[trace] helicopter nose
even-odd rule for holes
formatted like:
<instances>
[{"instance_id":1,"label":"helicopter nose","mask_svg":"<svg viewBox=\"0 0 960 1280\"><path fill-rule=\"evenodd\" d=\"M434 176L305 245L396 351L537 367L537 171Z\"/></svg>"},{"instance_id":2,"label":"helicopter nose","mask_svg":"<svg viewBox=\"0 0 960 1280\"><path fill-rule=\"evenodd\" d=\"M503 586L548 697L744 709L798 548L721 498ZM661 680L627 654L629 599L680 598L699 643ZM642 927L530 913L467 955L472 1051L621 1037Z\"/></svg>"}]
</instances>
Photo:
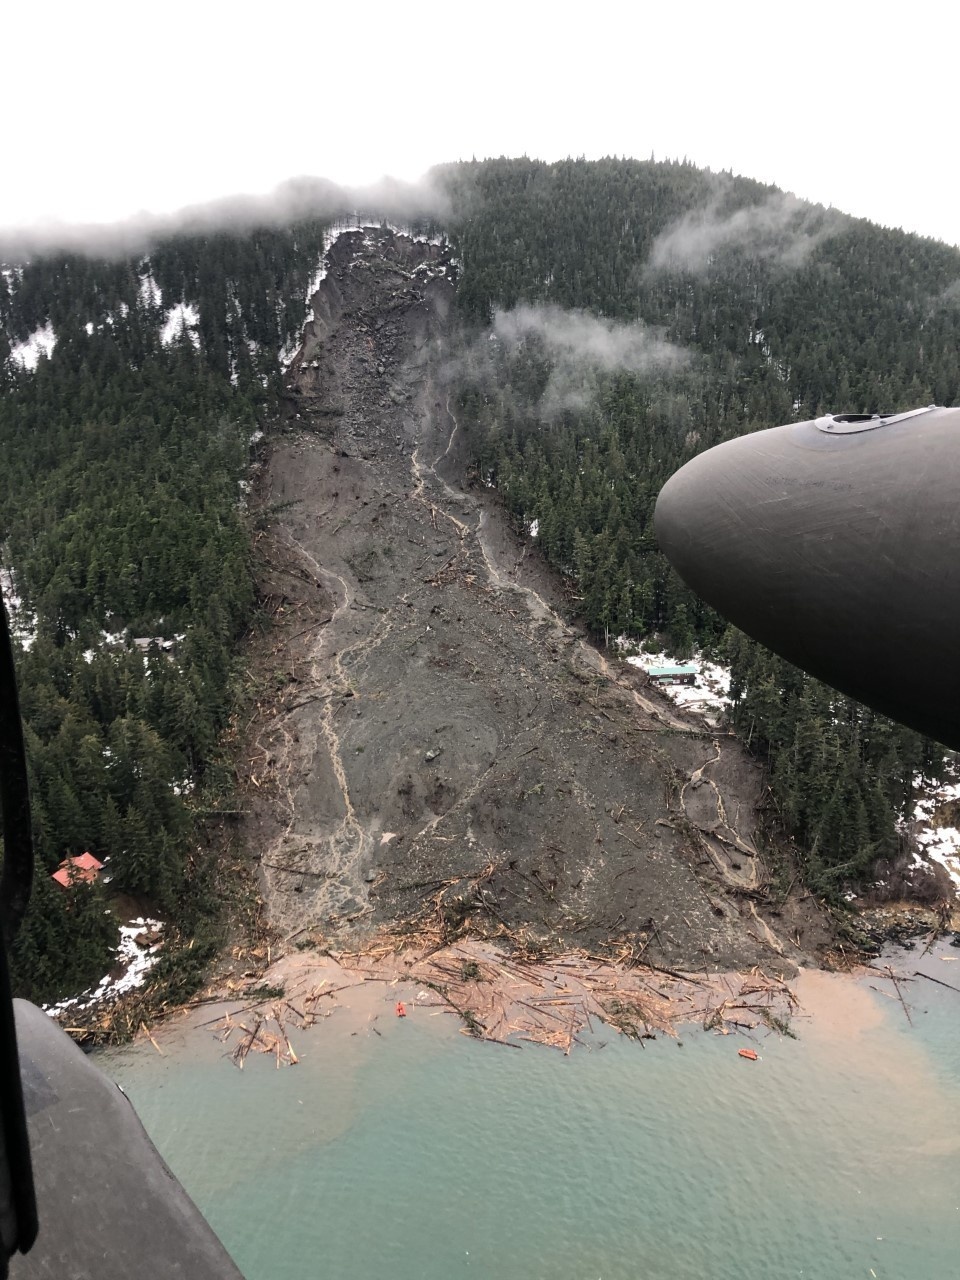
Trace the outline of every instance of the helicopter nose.
<instances>
[{"instance_id":1,"label":"helicopter nose","mask_svg":"<svg viewBox=\"0 0 960 1280\"><path fill-rule=\"evenodd\" d=\"M766 451L758 457L754 437L746 437L716 447L692 459L665 484L656 503L654 526L659 545L681 577L699 595L746 632L755 634L795 605L796 586L782 556L782 542L795 533L785 507L786 497L777 481L778 468L768 466Z\"/></svg>"},{"instance_id":2,"label":"helicopter nose","mask_svg":"<svg viewBox=\"0 0 960 1280\"><path fill-rule=\"evenodd\" d=\"M656 503L654 526L659 545L677 572L698 595L748 635L843 692L951 746L960 747L960 666L960 506L956 498L960 461L960 409L934 409L868 424L828 418L765 430L721 444L692 459L665 484Z\"/></svg>"}]
</instances>

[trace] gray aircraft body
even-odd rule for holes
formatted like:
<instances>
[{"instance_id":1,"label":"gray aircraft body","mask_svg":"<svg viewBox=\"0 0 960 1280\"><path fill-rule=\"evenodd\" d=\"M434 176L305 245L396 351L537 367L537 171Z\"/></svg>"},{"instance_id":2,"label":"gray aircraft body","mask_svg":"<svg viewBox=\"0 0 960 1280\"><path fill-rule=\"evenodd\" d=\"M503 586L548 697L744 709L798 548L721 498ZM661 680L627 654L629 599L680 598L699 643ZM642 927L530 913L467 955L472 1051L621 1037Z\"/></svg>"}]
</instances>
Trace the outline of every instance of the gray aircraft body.
<instances>
[{"instance_id":1,"label":"gray aircraft body","mask_svg":"<svg viewBox=\"0 0 960 1280\"><path fill-rule=\"evenodd\" d=\"M661 548L688 585L738 627L784 657L847 694L952 747L960 746L960 408L928 407L894 415L833 415L758 432L718 445L687 463L664 486L655 509L655 529Z\"/></svg>"}]
</instances>

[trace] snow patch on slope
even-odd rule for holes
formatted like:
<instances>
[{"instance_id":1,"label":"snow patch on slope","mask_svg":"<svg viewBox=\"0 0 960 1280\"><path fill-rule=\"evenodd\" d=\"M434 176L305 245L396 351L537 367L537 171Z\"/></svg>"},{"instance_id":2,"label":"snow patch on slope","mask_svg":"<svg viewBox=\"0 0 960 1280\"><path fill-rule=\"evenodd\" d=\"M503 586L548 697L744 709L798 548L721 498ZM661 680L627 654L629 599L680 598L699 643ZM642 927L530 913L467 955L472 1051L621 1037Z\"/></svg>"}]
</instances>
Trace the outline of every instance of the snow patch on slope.
<instances>
[{"instance_id":1,"label":"snow patch on slope","mask_svg":"<svg viewBox=\"0 0 960 1280\"><path fill-rule=\"evenodd\" d=\"M36 637L36 615L25 608L19 594L11 571L0 565L0 587L7 612L11 634L25 650L31 647Z\"/></svg>"},{"instance_id":2,"label":"snow patch on slope","mask_svg":"<svg viewBox=\"0 0 960 1280\"><path fill-rule=\"evenodd\" d=\"M28 371L34 371L42 355L50 358L57 341L57 337L49 320L43 327L36 330L27 339L22 342L12 345L10 355L12 360Z\"/></svg>"},{"instance_id":3,"label":"snow patch on slope","mask_svg":"<svg viewBox=\"0 0 960 1280\"><path fill-rule=\"evenodd\" d=\"M112 329L122 320L128 318L130 307L124 302L120 302L116 312L106 312L101 320L85 322L84 329L88 336L92 336L96 332L102 332L106 329Z\"/></svg>"},{"instance_id":4,"label":"snow patch on slope","mask_svg":"<svg viewBox=\"0 0 960 1280\"><path fill-rule=\"evenodd\" d=\"M163 346L170 346L180 337L182 333L186 333L194 346L199 348L199 335L196 330L199 323L199 311L193 304L185 303L178 303L166 311L166 318L160 334L161 342Z\"/></svg>"},{"instance_id":5,"label":"snow patch on slope","mask_svg":"<svg viewBox=\"0 0 960 1280\"><path fill-rule=\"evenodd\" d=\"M914 854L914 867L922 867L932 861L942 866L954 885L956 894L960 898L960 829L955 825L948 825L960 815L960 778L955 764L948 778L939 784L931 785L918 778L914 784L923 794L914 809L914 836L920 848Z\"/></svg>"},{"instance_id":6,"label":"snow patch on slope","mask_svg":"<svg viewBox=\"0 0 960 1280\"><path fill-rule=\"evenodd\" d=\"M145 261L140 268L139 296L141 304L145 307L162 307L162 290L153 277L149 268L149 264Z\"/></svg>"},{"instance_id":7,"label":"snow patch on slope","mask_svg":"<svg viewBox=\"0 0 960 1280\"><path fill-rule=\"evenodd\" d=\"M162 944L163 922L139 916L128 925L120 925L118 946L113 950L116 957L114 968L122 965L122 972L117 976L106 975L95 988L91 988L76 996L52 1005L43 1006L45 1012L54 1018L67 1011L77 1012L85 1010L96 1004L112 1002L127 992L143 986L149 972L157 962Z\"/></svg>"}]
</instances>

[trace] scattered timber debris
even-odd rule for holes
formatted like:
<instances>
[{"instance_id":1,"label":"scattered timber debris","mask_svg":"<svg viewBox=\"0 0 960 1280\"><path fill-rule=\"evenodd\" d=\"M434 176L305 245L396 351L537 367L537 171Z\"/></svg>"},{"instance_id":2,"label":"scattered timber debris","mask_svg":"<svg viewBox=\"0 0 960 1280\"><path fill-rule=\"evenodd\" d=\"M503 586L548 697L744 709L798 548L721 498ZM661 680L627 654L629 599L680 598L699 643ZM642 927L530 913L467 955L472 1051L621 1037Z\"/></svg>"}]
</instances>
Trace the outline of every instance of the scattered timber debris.
<instances>
[{"instance_id":1,"label":"scattered timber debris","mask_svg":"<svg viewBox=\"0 0 960 1280\"><path fill-rule=\"evenodd\" d=\"M473 939L438 948L398 949L395 939L383 938L359 952L287 957L271 972L271 979L282 983L284 994L218 1017L212 1024L223 1042L232 1042L231 1059L240 1068L251 1051L275 1056L277 1067L297 1061L289 1031L309 1028L336 1011L339 994L372 982L385 983L384 1008L397 1001L397 986L412 984L416 995L406 1000L406 1010L415 1017L419 1009L453 1013L462 1021L462 1034L514 1048L530 1043L551 1047L569 1055L575 1045L590 1045L583 1037L605 1025L641 1042L663 1034L674 1036L679 1024L697 1022L722 1034L791 1034L788 1023L797 999L785 981L756 967L743 975L679 975L624 955L619 961L578 949L548 960L519 951L509 955Z\"/></svg>"}]
</instances>

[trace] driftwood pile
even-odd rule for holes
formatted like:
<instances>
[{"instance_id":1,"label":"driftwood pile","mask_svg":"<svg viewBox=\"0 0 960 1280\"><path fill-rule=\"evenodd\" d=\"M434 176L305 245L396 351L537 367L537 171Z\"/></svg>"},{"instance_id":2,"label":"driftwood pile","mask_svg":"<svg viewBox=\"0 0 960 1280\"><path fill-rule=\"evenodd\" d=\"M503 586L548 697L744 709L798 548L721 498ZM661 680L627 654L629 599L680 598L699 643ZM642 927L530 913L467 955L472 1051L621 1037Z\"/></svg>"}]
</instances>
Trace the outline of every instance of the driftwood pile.
<instances>
[{"instance_id":1,"label":"driftwood pile","mask_svg":"<svg viewBox=\"0 0 960 1280\"><path fill-rule=\"evenodd\" d=\"M81 1010L69 1009L57 1015L57 1020L65 1031L79 1043L91 1048L124 1043L181 1006L175 1005L168 1006L156 999L150 988L126 993L111 1003L92 1004Z\"/></svg>"},{"instance_id":2,"label":"driftwood pile","mask_svg":"<svg viewBox=\"0 0 960 1280\"><path fill-rule=\"evenodd\" d=\"M409 1017L426 1010L451 1012L462 1021L462 1034L514 1048L530 1043L556 1048L566 1054L604 1026L641 1041L675 1033L679 1023L700 1023L708 1030L746 1034L770 1030L786 1033L796 997L784 981L755 969L740 975L686 975L636 961L626 963L576 950L547 961L502 953L488 943L472 939L439 949L398 952L385 938L362 952L290 957L275 975L284 985L284 999L270 999L216 1020L221 1039L233 1042L232 1059L239 1067L251 1051L273 1054L278 1065L296 1062L288 1029L309 1027L336 1010L339 994L372 982L384 983L383 1013L393 1015L395 1002L402 998Z\"/></svg>"},{"instance_id":3,"label":"driftwood pile","mask_svg":"<svg viewBox=\"0 0 960 1280\"><path fill-rule=\"evenodd\" d=\"M295 1001L284 997L274 998L265 1003L250 1005L241 1010L224 1014L204 1025L212 1026L222 1044L234 1040L230 1058L240 1070L251 1051L272 1055L276 1058L276 1065L298 1065L299 1059L291 1042L288 1027L305 1030L331 1015L336 1007L335 997L338 992L357 986L368 979L362 977L333 987L324 981L298 996Z\"/></svg>"},{"instance_id":4,"label":"driftwood pile","mask_svg":"<svg viewBox=\"0 0 960 1280\"><path fill-rule=\"evenodd\" d=\"M795 998L786 983L756 970L733 978L686 975L641 963L628 967L584 951L574 951L547 962L526 962L518 957L501 955L479 944L467 942L412 964L409 976L423 987L416 1003L435 1003L434 996L464 1020L464 1033L513 1046L525 1041L555 1047L568 1055L584 1031L592 1033L604 1024L640 1041L662 1034L675 1035L679 1023L698 1021L709 1029L753 1031L762 1026L784 1030Z\"/></svg>"},{"instance_id":5,"label":"driftwood pile","mask_svg":"<svg viewBox=\"0 0 960 1280\"><path fill-rule=\"evenodd\" d=\"M227 1042L236 1032L240 1033L230 1055L234 1064L242 1070L247 1056L252 1051L275 1055L277 1069L282 1065L297 1065L299 1059L291 1043L279 1005L273 1013L266 1016L258 1014L251 1020L252 1025L248 1026L244 1021L235 1020L229 1013L224 1016L219 1036L222 1043ZM271 1021L275 1024L277 1031L271 1029Z\"/></svg>"}]
</instances>

